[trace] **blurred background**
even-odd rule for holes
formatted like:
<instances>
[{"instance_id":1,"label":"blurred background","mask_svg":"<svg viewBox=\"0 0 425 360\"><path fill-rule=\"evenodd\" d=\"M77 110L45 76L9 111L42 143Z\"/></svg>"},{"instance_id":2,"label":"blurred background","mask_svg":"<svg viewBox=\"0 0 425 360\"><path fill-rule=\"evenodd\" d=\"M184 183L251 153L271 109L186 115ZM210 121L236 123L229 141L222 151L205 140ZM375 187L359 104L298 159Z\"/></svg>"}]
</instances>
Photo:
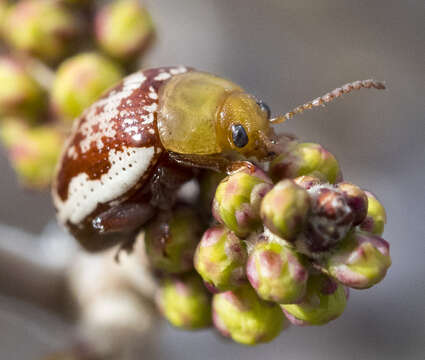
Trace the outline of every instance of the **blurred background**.
<instances>
[{"instance_id":1,"label":"blurred background","mask_svg":"<svg viewBox=\"0 0 425 360\"><path fill-rule=\"evenodd\" d=\"M229 78L269 104L274 114L281 114L340 85L353 80L372 78L386 81L388 91L362 91L348 96L324 108L307 112L280 126L282 131L294 133L302 140L320 143L338 157L346 179L374 192L386 207L388 219L384 237L391 245L392 265L385 280L371 290L352 291L347 310L341 318L323 327L299 328L292 327L271 343L251 348L225 341L211 331L191 332L178 331L163 323L147 349L139 358L160 359L256 359L260 358L296 360L313 359L423 359L425 355L425 277L424 247L425 229L425 146L425 7L423 1L374 1L324 0L320 1L248 0L179 0L145 0L156 26L156 42L143 58L143 67L179 64L188 65ZM0 298L0 359L32 359L65 344L72 331L70 325L47 311L11 297L20 295L19 282L31 283L31 272L13 273L20 265L10 260L2 260L0 290L5 296ZM1 179L0 198L0 226L3 235L0 240L10 248L35 246L29 233L37 237L55 216L49 194L21 190L2 148L0 152Z\"/></svg>"}]
</instances>

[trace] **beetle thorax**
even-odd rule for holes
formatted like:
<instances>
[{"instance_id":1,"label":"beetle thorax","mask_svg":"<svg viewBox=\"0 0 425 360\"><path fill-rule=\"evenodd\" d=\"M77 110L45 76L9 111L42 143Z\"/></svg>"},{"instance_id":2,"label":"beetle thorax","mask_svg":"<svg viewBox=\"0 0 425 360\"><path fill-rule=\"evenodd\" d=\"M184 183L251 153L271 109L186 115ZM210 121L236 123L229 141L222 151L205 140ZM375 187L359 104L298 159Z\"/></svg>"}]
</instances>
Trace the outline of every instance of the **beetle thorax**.
<instances>
[{"instance_id":1,"label":"beetle thorax","mask_svg":"<svg viewBox=\"0 0 425 360\"><path fill-rule=\"evenodd\" d=\"M182 154L195 154L204 155L221 153L223 148L218 130L219 113L223 103L230 93L243 91L239 86L229 81L207 73L194 71L175 76L166 83L161 90L158 117L158 129L161 142L166 150Z\"/></svg>"}]
</instances>

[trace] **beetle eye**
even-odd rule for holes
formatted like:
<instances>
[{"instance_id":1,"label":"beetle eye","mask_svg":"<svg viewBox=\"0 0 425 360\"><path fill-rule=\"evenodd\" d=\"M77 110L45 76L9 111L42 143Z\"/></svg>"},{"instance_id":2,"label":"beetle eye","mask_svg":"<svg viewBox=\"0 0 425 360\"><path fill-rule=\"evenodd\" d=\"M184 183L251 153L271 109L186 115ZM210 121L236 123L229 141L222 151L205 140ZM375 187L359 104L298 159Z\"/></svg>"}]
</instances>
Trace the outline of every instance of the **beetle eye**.
<instances>
[{"instance_id":1,"label":"beetle eye","mask_svg":"<svg viewBox=\"0 0 425 360\"><path fill-rule=\"evenodd\" d=\"M245 146L248 142L248 136L246 132L244 127L240 124L234 124L236 125L232 125L232 140L236 147L241 148Z\"/></svg>"},{"instance_id":2,"label":"beetle eye","mask_svg":"<svg viewBox=\"0 0 425 360\"><path fill-rule=\"evenodd\" d=\"M266 113L267 117L267 119L270 119L271 113L271 111L269 107L265 102L261 101L257 101L257 103L261 110Z\"/></svg>"}]
</instances>

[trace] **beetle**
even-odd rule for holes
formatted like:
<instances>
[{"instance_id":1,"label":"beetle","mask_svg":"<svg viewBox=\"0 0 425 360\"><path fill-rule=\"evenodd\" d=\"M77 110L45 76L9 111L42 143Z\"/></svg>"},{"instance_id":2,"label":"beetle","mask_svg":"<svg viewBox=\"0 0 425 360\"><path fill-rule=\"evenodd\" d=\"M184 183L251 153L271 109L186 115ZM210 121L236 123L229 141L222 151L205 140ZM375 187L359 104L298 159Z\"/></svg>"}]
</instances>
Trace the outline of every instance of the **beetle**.
<instances>
[{"instance_id":1,"label":"beetle","mask_svg":"<svg viewBox=\"0 0 425 360\"><path fill-rule=\"evenodd\" d=\"M137 72L125 78L84 111L81 116L74 121L73 128L60 158L52 188L52 194L59 222L66 226L83 247L90 251L98 251L127 240L159 211L171 209L177 190L183 183L197 176L197 169L208 169L228 173L250 164L247 160L255 158L259 161L270 159L280 151L285 142L275 134L271 125L282 122L307 109L324 104L354 89L367 88L384 89L384 84L373 80L355 81L298 107L282 116L271 118L268 106L263 102L258 101L233 82L211 74L186 67L180 66L155 68Z\"/></svg>"}]
</instances>

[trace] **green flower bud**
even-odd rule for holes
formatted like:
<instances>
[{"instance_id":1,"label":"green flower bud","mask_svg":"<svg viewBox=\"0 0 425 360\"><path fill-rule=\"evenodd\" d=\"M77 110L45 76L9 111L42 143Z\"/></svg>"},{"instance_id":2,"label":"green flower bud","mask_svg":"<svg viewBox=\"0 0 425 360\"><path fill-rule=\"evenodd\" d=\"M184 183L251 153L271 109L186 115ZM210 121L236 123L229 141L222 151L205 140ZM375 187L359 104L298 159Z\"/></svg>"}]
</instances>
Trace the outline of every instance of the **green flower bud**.
<instances>
[{"instance_id":1,"label":"green flower bud","mask_svg":"<svg viewBox=\"0 0 425 360\"><path fill-rule=\"evenodd\" d=\"M367 216L360 225L359 228L364 231L369 232L376 235L382 235L384 231L384 227L386 223L386 212L384 207L372 193L365 191L368 201Z\"/></svg>"},{"instance_id":2,"label":"green flower bud","mask_svg":"<svg viewBox=\"0 0 425 360\"><path fill-rule=\"evenodd\" d=\"M278 304L267 302L259 298L253 289L248 285L244 285L234 290L213 295L213 321L216 328L225 336L231 337L236 342L248 345L254 345L259 343L268 342L275 338L281 331L285 324L286 320Z\"/></svg>"},{"instance_id":3,"label":"green flower bud","mask_svg":"<svg viewBox=\"0 0 425 360\"><path fill-rule=\"evenodd\" d=\"M296 304L292 304L280 305L291 322L296 325L321 325L325 324L341 315L346 307L347 297L347 293L344 287L323 274L311 274L308 281L307 288L307 292L303 300Z\"/></svg>"},{"instance_id":4,"label":"green flower bud","mask_svg":"<svg viewBox=\"0 0 425 360\"><path fill-rule=\"evenodd\" d=\"M336 159L331 153L324 149L321 145L312 143L298 143L290 147L288 151L280 155L273 160L270 165L270 175L273 180L277 181L288 178L295 178L304 175L308 175L316 177L325 182L334 183L341 181L342 177L339 165Z\"/></svg>"},{"instance_id":5,"label":"green flower bud","mask_svg":"<svg viewBox=\"0 0 425 360\"><path fill-rule=\"evenodd\" d=\"M344 241L330 256L326 261L325 266L325 271L343 284L352 288L361 289L369 288L382 280L385 276L391 264L391 260L389 252L389 244L381 238L373 234L361 232L354 232L347 237Z\"/></svg>"},{"instance_id":6,"label":"green flower bud","mask_svg":"<svg viewBox=\"0 0 425 360\"><path fill-rule=\"evenodd\" d=\"M203 228L199 222L196 214L191 208L184 206L179 206L171 212L161 212L155 220L150 223L146 229L145 236L146 251L152 265L155 269L170 273L181 273L193 269L193 257L197 245L201 237Z\"/></svg>"},{"instance_id":7,"label":"green flower bud","mask_svg":"<svg viewBox=\"0 0 425 360\"><path fill-rule=\"evenodd\" d=\"M254 171L247 168L243 168L238 171L223 179L217 188L213 204L213 214L217 221L225 225L240 237L245 237L251 232L261 228L262 224L260 216L260 210L261 202L266 193L272 188L272 183L262 171L258 168Z\"/></svg>"},{"instance_id":8,"label":"green flower bud","mask_svg":"<svg viewBox=\"0 0 425 360\"><path fill-rule=\"evenodd\" d=\"M72 49L72 40L75 40L78 30L78 20L65 8L55 1L24 0L18 2L10 9L4 25L5 29L4 34L9 45L20 51L24 51L47 61L56 61L61 58Z\"/></svg>"},{"instance_id":9,"label":"green flower bud","mask_svg":"<svg viewBox=\"0 0 425 360\"><path fill-rule=\"evenodd\" d=\"M188 329L196 329L211 326L211 301L209 293L206 290L201 280L197 275L191 273L179 278L167 278L163 280L156 297L158 307L163 316L173 325L179 328Z\"/></svg>"},{"instance_id":10,"label":"green flower bud","mask_svg":"<svg viewBox=\"0 0 425 360\"><path fill-rule=\"evenodd\" d=\"M245 244L232 232L222 226L217 226L209 229L205 232L196 250L194 261L195 268L207 284L211 285L216 289L221 291L228 290L240 285L245 279L245 266L247 255Z\"/></svg>"},{"instance_id":11,"label":"green flower bud","mask_svg":"<svg viewBox=\"0 0 425 360\"><path fill-rule=\"evenodd\" d=\"M98 13L95 20L95 29L97 41L103 50L113 57L127 61L129 57L132 57L141 51L147 44L152 35L154 30L152 20L147 10L141 5L140 1L132 0L118 0L104 6Z\"/></svg>"},{"instance_id":12,"label":"green flower bud","mask_svg":"<svg viewBox=\"0 0 425 360\"><path fill-rule=\"evenodd\" d=\"M300 187L290 180L282 180L274 186L272 190L267 193L264 198L261 205L261 217L265 226L272 232L282 238L288 241L294 241L303 228L310 208L310 199L307 191Z\"/></svg>"},{"instance_id":13,"label":"green flower bud","mask_svg":"<svg viewBox=\"0 0 425 360\"><path fill-rule=\"evenodd\" d=\"M58 70L53 84L52 95L53 104L57 112L65 117L65 121L71 121L76 117L80 115L84 109L94 102L104 91L119 81L123 75L122 71L118 65L106 58L96 53L83 53L68 59L61 64Z\"/></svg>"},{"instance_id":14,"label":"green flower bud","mask_svg":"<svg viewBox=\"0 0 425 360\"><path fill-rule=\"evenodd\" d=\"M258 294L262 299L276 302L282 304L296 303L301 300L305 293L308 276L308 272L301 257L292 249L279 242L273 241L260 241L255 244L251 250L247 265L247 276L251 284Z\"/></svg>"},{"instance_id":15,"label":"green flower bud","mask_svg":"<svg viewBox=\"0 0 425 360\"><path fill-rule=\"evenodd\" d=\"M50 184L54 171L62 146L64 139L62 134L52 127L44 126L29 128L24 124L15 119L9 119L2 124L0 132L0 137L8 151L9 159L21 183L30 188L45 188Z\"/></svg>"},{"instance_id":16,"label":"green flower bud","mask_svg":"<svg viewBox=\"0 0 425 360\"><path fill-rule=\"evenodd\" d=\"M8 57L0 57L0 116L23 116L28 122L33 123L38 120L42 112L46 107L46 95L41 87L26 69L25 65L21 62Z\"/></svg>"}]
</instances>

